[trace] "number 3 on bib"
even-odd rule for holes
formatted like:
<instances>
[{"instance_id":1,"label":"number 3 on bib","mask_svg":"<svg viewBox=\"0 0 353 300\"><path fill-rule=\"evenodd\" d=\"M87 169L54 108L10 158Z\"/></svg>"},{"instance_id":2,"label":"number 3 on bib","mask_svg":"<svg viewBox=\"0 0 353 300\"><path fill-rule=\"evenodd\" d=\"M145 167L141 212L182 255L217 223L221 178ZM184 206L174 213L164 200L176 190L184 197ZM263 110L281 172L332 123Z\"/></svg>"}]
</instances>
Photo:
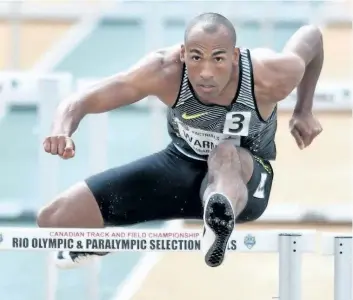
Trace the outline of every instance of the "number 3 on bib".
<instances>
[{"instance_id":1,"label":"number 3 on bib","mask_svg":"<svg viewBox=\"0 0 353 300\"><path fill-rule=\"evenodd\" d=\"M230 112L226 114L226 118L224 126L223 133L229 135L248 136L251 116L251 112Z\"/></svg>"}]
</instances>

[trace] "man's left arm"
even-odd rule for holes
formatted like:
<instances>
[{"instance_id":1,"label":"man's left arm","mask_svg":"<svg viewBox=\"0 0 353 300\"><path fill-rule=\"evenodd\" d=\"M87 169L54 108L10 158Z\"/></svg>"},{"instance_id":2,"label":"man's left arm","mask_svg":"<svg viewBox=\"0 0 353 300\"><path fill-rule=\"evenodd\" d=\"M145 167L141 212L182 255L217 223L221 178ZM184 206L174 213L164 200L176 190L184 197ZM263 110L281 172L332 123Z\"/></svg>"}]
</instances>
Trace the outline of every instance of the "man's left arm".
<instances>
[{"instance_id":1,"label":"man's left arm","mask_svg":"<svg viewBox=\"0 0 353 300\"><path fill-rule=\"evenodd\" d=\"M317 83L321 73L324 59L323 40L321 31L316 26L304 26L299 29L289 40L283 49L283 53L293 54L299 57L305 63L305 71L301 80L297 87L297 102L295 108L295 113L311 112L313 104L313 99Z\"/></svg>"},{"instance_id":2,"label":"man's left arm","mask_svg":"<svg viewBox=\"0 0 353 300\"><path fill-rule=\"evenodd\" d=\"M300 27L287 42L282 52L278 53L262 50L254 51L255 79L259 84L260 88L260 97L258 97L258 101L273 103L283 100L297 87L297 101L294 110L293 116L290 122L290 128L300 150L310 145L313 140L322 130L320 123L312 116L313 99L317 83L322 69L324 57L322 33L319 28L311 25Z\"/></svg>"}]
</instances>

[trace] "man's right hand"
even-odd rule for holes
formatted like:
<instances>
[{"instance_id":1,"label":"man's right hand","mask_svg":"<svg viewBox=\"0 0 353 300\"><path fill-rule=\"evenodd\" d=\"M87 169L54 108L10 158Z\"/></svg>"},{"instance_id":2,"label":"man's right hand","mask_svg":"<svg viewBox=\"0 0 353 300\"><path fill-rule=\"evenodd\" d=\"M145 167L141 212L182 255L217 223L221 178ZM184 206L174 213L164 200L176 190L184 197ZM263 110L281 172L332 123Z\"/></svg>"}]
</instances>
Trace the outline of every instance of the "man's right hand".
<instances>
[{"instance_id":1,"label":"man's right hand","mask_svg":"<svg viewBox=\"0 0 353 300\"><path fill-rule=\"evenodd\" d=\"M58 155L62 158L65 159L69 159L74 157L75 155L75 145L71 137L69 137L65 135L53 135L45 138L43 145L44 149L47 153L51 153L53 155Z\"/></svg>"}]
</instances>

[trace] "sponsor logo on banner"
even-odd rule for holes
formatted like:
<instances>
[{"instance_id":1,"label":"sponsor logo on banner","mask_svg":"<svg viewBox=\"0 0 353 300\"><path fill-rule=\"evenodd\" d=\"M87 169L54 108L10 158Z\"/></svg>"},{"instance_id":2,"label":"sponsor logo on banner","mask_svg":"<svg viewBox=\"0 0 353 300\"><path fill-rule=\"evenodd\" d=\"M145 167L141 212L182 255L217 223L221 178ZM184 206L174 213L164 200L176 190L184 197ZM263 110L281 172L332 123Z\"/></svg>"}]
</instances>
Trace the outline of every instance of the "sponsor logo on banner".
<instances>
[{"instance_id":1,"label":"sponsor logo on banner","mask_svg":"<svg viewBox=\"0 0 353 300\"><path fill-rule=\"evenodd\" d=\"M245 235L244 242L245 246L249 249L253 248L256 243L256 239L253 235L249 234L246 237Z\"/></svg>"}]
</instances>

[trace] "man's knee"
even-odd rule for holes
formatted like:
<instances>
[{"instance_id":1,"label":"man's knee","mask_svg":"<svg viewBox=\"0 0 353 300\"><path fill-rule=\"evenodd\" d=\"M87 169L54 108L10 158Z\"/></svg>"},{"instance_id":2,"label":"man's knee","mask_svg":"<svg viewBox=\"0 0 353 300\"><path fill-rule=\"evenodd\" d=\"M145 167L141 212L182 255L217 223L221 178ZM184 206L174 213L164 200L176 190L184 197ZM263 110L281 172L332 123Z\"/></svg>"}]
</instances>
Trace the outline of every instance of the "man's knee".
<instances>
[{"instance_id":1,"label":"man's knee","mask_svg":"<svg viewBox=\"0 0 353 300\"><path fill-rule=\"evenodd\" d=\"M87 228L98 228L103 227L104 224L102 216L96 200L85 182L80 182L67 190L55 198L51 203L40 210L37 217L37 223L39 227L62 228L76 228L80 227Z\"/></svg>"},{"instance_id":2,"label":"man's knee","mask_svg":"<svg viewBox=\"0 0 353 300\"><path fill-rule=\"evenodd\" d=\"M245 183L249 181L252 175L254 166L253 157L251 153L247 150L243 148L235 146L232 141L227 140L222 142L213 150L209 156L208 161L208 165L210 170L214 169L218 170L220 168L232 169L237 172L241 174Z\"/></svg>"},{"instance_id":3,"label":"man's knee","mask_svg":"<svg viewBox=\"0 0 353 300\"><path fill-rule=\"evenodd\" d=\"M237 148L231 140L228 140L220 142L215 148L214 148L212 152L219 154L224 154L235 153L239 152L237 150Z\"/></svg>"},{"instance_id":4,"label":"man's knee","mask_svg":"<svg viewBox=\"0 0 353 300\"><path fill-rule=\"evenodd\" d=\"M37 216L37 225L40 227L48 227L53 228L58 227L56 228L62 227L64 219L62 215L65 211L65 205L64 203L68 200L63 197L59 196L51 203L45 206L41 209L40 210Z\"/></svg>"},{"instance_id":5,"label":"man's knee","mask_svg":"<svg viewBox=\"0 0 353 300\"><path fill-rule=\"evenodd\" d=\"M237 158L238 156L238 151L236 147L232 141L223 141L215 147L212 151L209 156L209 161L213 160L214 158L221 159L229 159L235 157Z\"/></svg>"}]
</instances>

